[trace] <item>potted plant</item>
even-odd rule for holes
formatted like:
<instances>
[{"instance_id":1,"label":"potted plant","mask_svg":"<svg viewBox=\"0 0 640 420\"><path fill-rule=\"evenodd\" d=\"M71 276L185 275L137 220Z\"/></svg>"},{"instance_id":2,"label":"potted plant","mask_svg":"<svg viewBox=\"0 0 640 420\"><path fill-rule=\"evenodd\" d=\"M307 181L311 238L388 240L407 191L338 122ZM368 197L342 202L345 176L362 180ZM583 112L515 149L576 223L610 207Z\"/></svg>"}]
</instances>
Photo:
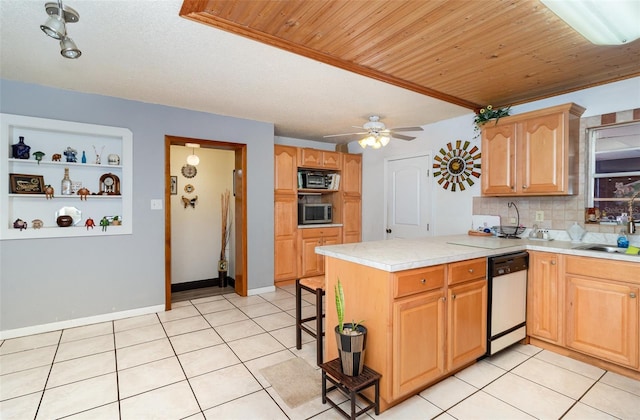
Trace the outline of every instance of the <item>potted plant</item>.
<instances>
[{"instance_id":1,"label":"potted plant","mask_svg":"<svg viewBox=\"0 0 640 420\"><path fill-rule=\"evenodd\" d=\"M487 105L486 107L479 110L474 118L474 130L476 134L474 138L479 137L481 132L481 127L489 121L494 120L496 125L500 118L505 117L510 115L510 107L502 108L495 108L491 105Z\"/></svg>"},{"instance_id":2,"label":"potted plant","mask_svg":"<svg viewBox=\"0 0 640 420\"><path fill-rule=\"evenodd\" d=\"M366 343L366 337L367 329L360 322L344 323L344 309L345 305L343 288L339 278L335 288L336 310L337 310L338 324L335 328L336 340L342 371L345 375L352 376L357 376L361 374L364 367L364 362Z\"/></svg>"}]
</instances>

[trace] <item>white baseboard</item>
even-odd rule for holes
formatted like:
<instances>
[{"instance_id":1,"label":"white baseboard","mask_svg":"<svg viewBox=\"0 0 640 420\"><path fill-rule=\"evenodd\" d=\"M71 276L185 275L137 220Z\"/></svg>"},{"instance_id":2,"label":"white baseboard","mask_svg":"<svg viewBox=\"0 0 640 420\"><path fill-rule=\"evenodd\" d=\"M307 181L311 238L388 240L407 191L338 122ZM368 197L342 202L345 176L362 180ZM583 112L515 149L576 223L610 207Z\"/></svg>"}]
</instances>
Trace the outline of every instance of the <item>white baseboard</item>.
<instances>
[{"instance_id":1,"label":"white baseboard","mask_svg":"<svg viewBox=\"0 0 640 420\"><path fill-rule=\"evenodd\" d=\"M10 330L0 331L0 339L7 339L48 332L64 329L104 322L137 316L160 312L164 312L165 305L152 306L94 316L63 321L33 326Z\"/></svg>"},{"instance_id":2,"label":"white baseboard","mask_svg":"<svg viewBox=\"0 0 640 420\"><path fill-rule=\"evenodd\" d=\"M251 289L247 291L247 296L257 295L259 294L273 292L276 290L275 286L269 286L267 287L259 288L255 289Z\"/></svg>"}]
</instances>

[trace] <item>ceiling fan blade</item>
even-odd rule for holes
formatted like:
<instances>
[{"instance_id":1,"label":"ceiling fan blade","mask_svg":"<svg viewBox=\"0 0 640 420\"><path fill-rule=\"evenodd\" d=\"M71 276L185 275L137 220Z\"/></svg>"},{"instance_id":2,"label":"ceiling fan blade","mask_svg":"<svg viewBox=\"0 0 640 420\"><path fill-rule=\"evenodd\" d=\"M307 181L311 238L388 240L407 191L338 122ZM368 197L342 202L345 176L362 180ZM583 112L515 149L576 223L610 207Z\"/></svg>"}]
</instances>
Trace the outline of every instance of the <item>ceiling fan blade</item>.
<instances>
[{"instance_id":1,"label":"ceiling fan blade","mask_svg":"<svg viewBox=\"0 0 640 420\"><path fill-rule=\"evenodd\" d=\"M416 137L409 136L398 134L392 132L391 135L392 138L396 138L397 139L411 141L409 140L414 140Z\"/></svg>"},{"instance_id":2,"label":"ceiling fan blade","mask_svg":"<svg viewBox=\"0 0 640 420\"><path fill-rule=\"evenodd\" d=\"M359 135L368 134L368 132L355 132L351 133L346 133L340 134L328 135L322 136L325 138L337 137L344 136L348 136Z\"/></svg>"},{"instance_id":3,"label":"ceiling fan blade","mask_svg":"<svg viewBox=\"0 0 640 420\"><path fill-rule=\"evenodd\" d=\"M424 131L422 127L399 127L397 128L392 128L391 131L399 132L412 131Z\"/></svg>"}]
</instances>

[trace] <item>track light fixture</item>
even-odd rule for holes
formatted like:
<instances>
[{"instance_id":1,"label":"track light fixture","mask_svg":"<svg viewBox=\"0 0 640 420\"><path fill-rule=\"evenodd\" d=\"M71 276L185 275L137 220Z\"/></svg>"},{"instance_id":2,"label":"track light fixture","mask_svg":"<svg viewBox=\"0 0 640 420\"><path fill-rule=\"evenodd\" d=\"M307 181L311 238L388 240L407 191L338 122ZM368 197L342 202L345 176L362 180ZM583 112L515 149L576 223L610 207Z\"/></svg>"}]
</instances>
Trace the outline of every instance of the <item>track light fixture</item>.
<instances>
[{"instance_id":1,"label":"track light fixture","mask_svg":"<svg viewBox=\"0 0 640 420\"><path fill-rule=\"evenodd\" d=\"M41 30L47 35L60 41L61 55L66 58L75 59L81 56L81 52L71 38L67 36L66 23L74 23L79 21L79 15L77 11L67 6L63 6L62 1L58 0L57 3L53 2L45 3L45 11L49 16L46 22L40 26Z\"/></svg>"}]
</instances>

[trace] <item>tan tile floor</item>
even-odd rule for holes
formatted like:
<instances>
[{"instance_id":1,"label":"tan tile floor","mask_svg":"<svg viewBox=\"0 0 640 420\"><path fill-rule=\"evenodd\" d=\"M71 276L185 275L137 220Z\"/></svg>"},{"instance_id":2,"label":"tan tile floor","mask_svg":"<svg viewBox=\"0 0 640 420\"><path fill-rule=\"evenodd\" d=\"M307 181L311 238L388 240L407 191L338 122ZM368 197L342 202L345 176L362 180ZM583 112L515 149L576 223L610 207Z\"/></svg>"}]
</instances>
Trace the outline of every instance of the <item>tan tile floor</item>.
<instances>
[{"instance_id":1,"label":"tan tile floor","mask_svg":"<svg viewBox=\"0 0 640 420\"><path fill-rule=\"evenodd\" d=\"M295 350L294 287L288 286L269 293L245 298L229 294L178 302L172 311L0 341L0 419L249 419L339 419L338 413L317 399L293 409L287 406L260 373L260 369L294 357L301 357L313 366L315 362L315 344L305 333L303 350ZM490 358L485 359L377 416L386 419L517 419L521 418L568 419L603 418L640 419L640 382L531 346L516 345ZM313 295L307 295L305 313L313 313ZM369 412L360 418L377 417Z\"/></svg>"}]
</instances>

